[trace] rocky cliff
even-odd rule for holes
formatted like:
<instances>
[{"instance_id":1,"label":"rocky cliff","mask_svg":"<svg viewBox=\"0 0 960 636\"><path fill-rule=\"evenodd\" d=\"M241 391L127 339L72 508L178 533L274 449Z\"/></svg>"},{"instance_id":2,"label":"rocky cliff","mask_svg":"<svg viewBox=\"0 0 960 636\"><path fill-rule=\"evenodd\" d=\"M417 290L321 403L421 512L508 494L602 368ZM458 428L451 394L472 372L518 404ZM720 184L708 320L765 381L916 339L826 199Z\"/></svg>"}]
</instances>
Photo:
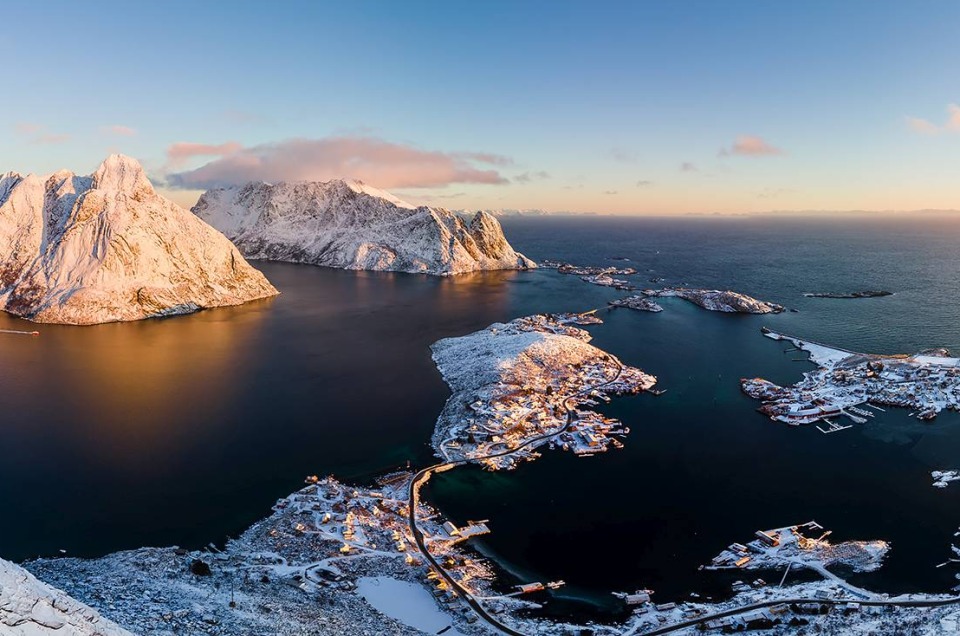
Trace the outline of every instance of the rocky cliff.
<instances>
[{"instance_id":1,"label":"rocky cliff","mask_svg":"<svg viewBox=\"0 0 960 636\"><path fill-rule=\"evenodd\" d=\"M9 636L40 636L48 634L59 634L75 636L131 636L130 632L101 616L98 612L66 595L62 591L44 584L22 568L12 563L0 559L0 633Z\"/></svg>"},{"instance_id":2,"label":"rocky cliff","mask_svg":"<svg viewBox=\"0 0 960 636\"><path fill-rule=\"evenodd\" d=\"M91 176L79 176L64 170L47 177L6 173L0 176L0 309L37 322L85 324L132 320L192 312L204 308L239 304L278 293L262 275L250 266L224 236L183 209L157 194L137 161L121 155L111 155Z\"/></svg>"},{"instance_id":3,"label":"rocky cliff","mask_svg":"<svg viewBox=\"0 0 960 636\"><path fill-rule=\"evenodd\" d=\"M477 213L469 224L453 213L441 208L415 207L389 194L356 181L333 180L326 182L299 182L271 184L259 182L206 192L193 209L196 216L222 231L247 258L296 262L347 269L394 271L443 275L481 270L534 268L535 264L509 245L497 220L486 212Z\"/></svg>"}]
</instances>

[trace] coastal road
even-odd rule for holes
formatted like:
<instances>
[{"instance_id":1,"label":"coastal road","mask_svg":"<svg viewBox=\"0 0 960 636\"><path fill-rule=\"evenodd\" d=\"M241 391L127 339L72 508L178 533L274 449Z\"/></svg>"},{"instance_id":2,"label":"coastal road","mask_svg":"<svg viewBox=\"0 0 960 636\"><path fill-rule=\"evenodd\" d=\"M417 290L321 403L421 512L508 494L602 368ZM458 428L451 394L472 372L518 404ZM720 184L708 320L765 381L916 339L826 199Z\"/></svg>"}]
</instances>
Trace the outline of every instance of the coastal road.
<instances>
[{"instance_id":1,"label":"coastal road","mask_svg":"<svg viewBox=\"0 0 960 636\"><path fill-rule=\"evenodd\" d=\"M876 601L849 599L787 598L759 602L708 615L645 632L641 632L642 636L657 636L696 626L702 623L721 618L733 616L755 610L782 604L804 604L845 605L853 600L863 606L916 607L937 607L960 603L960 596L944 599L928 600Z\"/></svg>"},{"instance_id":2,"label":"coastal road","mask_svg":"<svg viewBox=\"0 0 960 636\"><path fill-rule=\"evenodd\" d=\"M416 513L419 502L419 490L422 485L428 482L433 473L446 471L458 466L483 460L511 455L529 446L559 435L567 431L574 422L574 412L569 406L570 401L616 382L622 374L623 366L618 363L615 377L607 381L581 390L567 397L561 402L566 414L566 423L560 430L535 437L528 440L514 449L471 460L462 460L437 464L423 469L416 473L409 486L408 516L410 529L420 551L427 560L452 589L456 590L479 617L496 629L512 636L525 636L524 634L504 624L490 614L472 594L451 576L446 571L427 549L423 533L417 525Z\"/></svg>"}]
</instances>

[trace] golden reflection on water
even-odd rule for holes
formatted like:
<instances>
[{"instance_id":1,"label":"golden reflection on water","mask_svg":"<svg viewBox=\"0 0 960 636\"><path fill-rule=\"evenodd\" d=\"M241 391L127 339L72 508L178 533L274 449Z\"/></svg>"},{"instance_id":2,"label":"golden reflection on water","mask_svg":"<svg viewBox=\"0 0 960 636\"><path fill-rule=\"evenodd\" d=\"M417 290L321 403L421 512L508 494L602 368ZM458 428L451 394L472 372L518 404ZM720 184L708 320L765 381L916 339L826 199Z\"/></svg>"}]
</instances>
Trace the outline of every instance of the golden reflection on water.
<instances>
[{"instance_id":1,"label":"golden reflection on water","mask_svg":"<svg viewBox=\"0 0 960 636\"><path fill-rule=\"evenodd\" d=\"M324 424L326 408L351 412L351 428L371 431L382 427L383 415L371 406L356 403L356 395L397 402L417 401L401 378L430 372L429 345L440 337L464 334L509 317L510 282L524 272L496 271L445 277L350 271L271 263L260 265L283 294L275 298L173 318L81 327L34 324L0 313L0 329L40 330L39 338L0 334L0 435L34 449L43 447L38 440L55 438L57 446L71 448L70 455L82 462L95 462L122 475L141 476L152 467L171 466L209 452L228 454L248 450L260 440L284 436L284 421L255 421L243 411L244 405L258 404L262 414L318 420L317 441L343 434ZM295 402L271 404L270 383L290 388ZM327 386L310 387L313 381L329 383L332 375L340 387L336 396L326 396ZM317 443L317 461L323 463L323 443Z\"/></svg>"},{"instance_id":2,"label":"golden reflection on water","mask_svg":"<svg viewBox=\"0 0 960 636\"><path fill-rule=\"evenodd\" d=\"M3 436L17 433L10 426L48 427L51 435L72 437L90 459L118 464L135 464L147 455L172 454L187 437L223 434L231 423L222 417L225 407L235 400L253 369L242 361L254 353L273 302L273 298L237 307L221 308L173 318L82 327L32 324L4 315L0 318L0 328L21 328L26 323L42 332L38 338L7 336L0 340L0 371L7 389L19 393L0 396L0 402L16 416L4 418ZM22 397L42 395L50 399L46 404L27 403ZM71 427L62 424L74 414L82 414ZM43 412L54 417L31 417L30 412ZM203 428L195 426L202 417Z\"/></svg>"}]
</instances>

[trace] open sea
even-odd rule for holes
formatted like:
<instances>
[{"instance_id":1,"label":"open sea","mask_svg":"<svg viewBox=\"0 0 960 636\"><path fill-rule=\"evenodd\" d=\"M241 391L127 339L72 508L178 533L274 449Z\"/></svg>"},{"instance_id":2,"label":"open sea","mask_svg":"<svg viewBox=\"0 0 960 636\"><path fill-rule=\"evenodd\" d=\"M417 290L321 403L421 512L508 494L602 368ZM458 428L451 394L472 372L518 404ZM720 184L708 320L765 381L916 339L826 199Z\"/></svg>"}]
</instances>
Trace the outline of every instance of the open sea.
<instances>
[{"instance_id":1,"label":"open sea","mask_svg":"<svg viewBox=\"0 0 960 636\"><path fill-rule=\"evenodd\" d=\"M758 403L740 394L739 378L761 376L781 384L794 382L813 365L760 334L760 326L866 353L910 353L938 346L960 351L960 217L834 219L557 217L507 219L503 224L511 244L531 257L591 265L631 265L638 286L680 285L733 289L798 310L769 317L709 313L679 299L662 299L659 315L622 309L600 312L606 324L590 327L596 345L657 376L665 395L616 398L602 410L632 428L625 448L584 459L557 450L506 474L463 468L436 476L423 494L456 522L487 518L493 532L475 545L503 568L502 584L563 579L569 586L544 599L546 613L561 616L615 616L619 606L609 592L653 588L657 602L684 599L692 592L717 598L729 593L730 576L696 570L731 542L749 540L755 530L815 520L833 531L833 539L886 539L893 547L880 571L850 577L853 583L881 591L948 591L956 582L957 566L934 567L948 559L960 519L960 485L935 490L930 470L960 467L960 417L949 413L923 424L894 408L837 435L775 423L755 412ZM93 556L145 545L199 547L238 534L314 473L367 483L384 469L432 464L429 436L449 392L430 359L429 344L529 313L591 310L625 294L549 270L486 273L452 278L342 271L290 264L255 263L283 294L275 299L178 318L86 327L35 325L0 314L0 329L40 329L40 338L0 334L0 556L15 561L39 555ZM854 300L804 298L802 292L839 292L888 289L893 296ZM776 583L780 573L760 574Z\"/></svg>"}]
</instances>

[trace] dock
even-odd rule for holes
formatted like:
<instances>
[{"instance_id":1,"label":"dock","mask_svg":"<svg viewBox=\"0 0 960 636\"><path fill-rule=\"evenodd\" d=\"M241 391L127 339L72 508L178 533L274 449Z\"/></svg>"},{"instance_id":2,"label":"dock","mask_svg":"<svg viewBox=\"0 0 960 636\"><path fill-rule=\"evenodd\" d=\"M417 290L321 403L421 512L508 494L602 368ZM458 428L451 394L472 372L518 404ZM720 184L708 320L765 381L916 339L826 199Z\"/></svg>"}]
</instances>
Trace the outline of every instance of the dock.
<instances>
[{"instance_id":1,"label":"dock","mask_svg":"<svg viewBox=\"0 0 960 636\"><path fill-rule=\"evenodd\" d=\"M27 335L36 337L40 335L40 331L34 331L12 330L0 329L0 333L6 334L17 335Z\"/></svg>"}]
</instances>

